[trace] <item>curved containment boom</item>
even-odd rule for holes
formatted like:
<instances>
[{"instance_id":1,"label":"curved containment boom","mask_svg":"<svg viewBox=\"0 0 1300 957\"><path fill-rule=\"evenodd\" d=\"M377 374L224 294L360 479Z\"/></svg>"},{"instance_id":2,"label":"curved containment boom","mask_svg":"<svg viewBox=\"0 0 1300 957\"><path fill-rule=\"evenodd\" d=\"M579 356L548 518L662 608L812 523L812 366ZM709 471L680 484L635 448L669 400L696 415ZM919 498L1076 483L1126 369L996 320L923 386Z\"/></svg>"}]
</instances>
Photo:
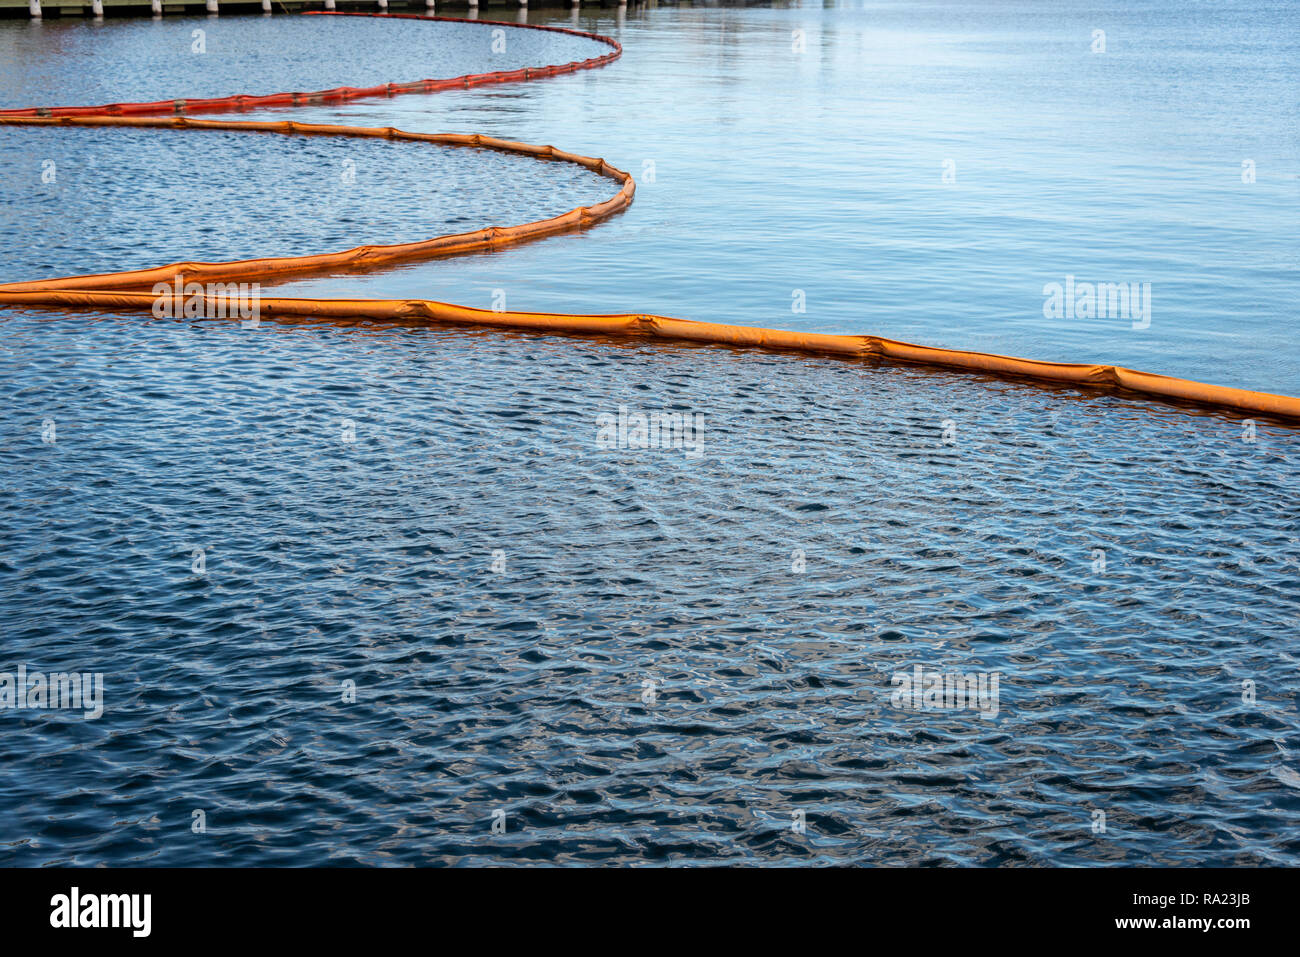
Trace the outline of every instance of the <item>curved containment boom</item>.
<instances>
[{"instance_id":1,"label":"curved containment boom","mask_svg":"<svg viewBox=\"0 0 1300 957\"><path fill-rule=\"evenodd\" d=\"M590 226L629 207L636 189L632 176L598 158L481 135L412 133L396 129L277 121L199 120L185 113L336 102L356 98L529 80L605 65L621 55L617 40L564 28L456 20L465 23L568 33L599 40L612 48L606 55L562 65L368 88L216 98L0 111L0 125L151 128L163 130L219 130L280 135L370 137L490 150L579 165L619 184L618 192L603 202L534 222L447 235L404 244L363 246L335 253L211 263L183 262L149 269L0 284L0 304L102 310L154 310L161 294L155 289L182 280L201 284L271 282L309 275L378 268L397 263L491 249ZM487 311L433 300L323 299L258 296L256 304L259 316L408 321L485 326L550 333L650 338L915 364L967 372L1100 389L1300 421L1300 398L1213 385L1108 365L1051 362L918 345L875 336L818 334L686 320L645 314L590 315ZM212 295L205 314L239 317L252 305L235 297ZM374 14L313 14L423 20L448 18Z\"/></svg>"}]
</instances>

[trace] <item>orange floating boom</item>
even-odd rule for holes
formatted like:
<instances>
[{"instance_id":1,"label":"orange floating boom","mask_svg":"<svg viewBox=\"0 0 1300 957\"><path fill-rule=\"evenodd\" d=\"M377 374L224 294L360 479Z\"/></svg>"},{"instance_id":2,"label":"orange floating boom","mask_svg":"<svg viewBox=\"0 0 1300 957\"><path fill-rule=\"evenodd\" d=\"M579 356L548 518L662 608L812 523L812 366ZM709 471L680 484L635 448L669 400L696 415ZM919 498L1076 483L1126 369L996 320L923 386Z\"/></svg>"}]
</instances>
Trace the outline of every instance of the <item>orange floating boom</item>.
<instances>
[{"instance_id":1,"label":"orange floating boom","mask_svg":"<svg viewBox=\"0 0 1300 957\"><path fill-rule=\"evenodd\" d=\"M611 54L563 65L358 89L217 98L0 111L0 125L117 126L189 130L222 130L277 134L385 138L491 150L580 165L620 184L617 194L602 202L543 220L393 245L369 245L334 253L213 263L177 263L149 269L0 284L0 304L114 310L153 310L160 299L153 287L177 283L260 283L485 250L589 226L630 206L636 188L632 176L598 159L556 149L478 135L413 133L396 129L273 121L199 120L176 114L280 105L296 105L534 79L603 65L618 57L622 49L613 39L563 28L458 20L466 23L539 29L585 36L611 45ZM816 334L694 321L642 314L586 315L488 311L430 300L256 298L204 295L205 313L237 318L256 308L258 316L357 318L487 326L551 333L645 337L781 351L878 359L1118 391L1300 421L1300 398L1219 386L1107 365L1048 362L993 354L935 348L873 336ZM453 19L410 15L334 14L428 20Z\"/></svg>"}]
</instances>

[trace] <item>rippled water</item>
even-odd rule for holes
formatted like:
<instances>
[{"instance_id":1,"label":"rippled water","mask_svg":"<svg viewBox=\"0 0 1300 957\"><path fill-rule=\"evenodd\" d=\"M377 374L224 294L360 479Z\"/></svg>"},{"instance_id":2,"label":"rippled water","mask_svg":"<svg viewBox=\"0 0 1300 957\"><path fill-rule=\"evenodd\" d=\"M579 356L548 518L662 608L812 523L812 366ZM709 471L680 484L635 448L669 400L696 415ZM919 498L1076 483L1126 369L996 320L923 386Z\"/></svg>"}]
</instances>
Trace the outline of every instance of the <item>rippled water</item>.
<instances>
[{"instance_id":1,"label":"rippled water","mask_svg":"<svg viewBox=\"0 0 1300 957\"><path fill-rule=\"evenodd\" d=\"M0 669L104 672L105 715L0 711L0 863L175 864L710 862L1289 864L1300 862L1296 626L1300 600L1300 520L1293 493L1300 443L1293 428L1146 403L919 370L724 350L361 324L240 325L6 310L0 349ZM1044 82L1047 62L1088 41L1092 23L1064 10L946 5L853 8L656 10L579 19L583 27L619 34L628 53L610 68L530 84L295 111L295 118L370 120L412 129L491 132L605 156L643 181L632 209L598 228L506 251L288 287L590 311L631 309L766 325L894 334L1050 357L1110 358L1147 368L1294 392L1293 306L1249 307L1294 286L1294 183L1274 171L1296 155L1287 8L1103 10L1111 56ZM547 215L607 194L609 183L559 165L418 145L165 132L3 130L5 278L338 247ZM1150 331L1046 323L1038 309L1048 263L1083 274L1105 262L1157 284ZM896 708L891 679L916 667L1000 675L997 714ZM699 449L601 449L600 415L620 410L702 414ZM1060 107L1144 121L1122 144L1064 138ZM204 21L149 23L59 24L130 46ZM51 102L78 102L100 77L45 54ZM338 85L308 81L290 56L264 89ZM304 20L238 21L290 45ZM1240 183L1240 143L1253 135L1258 182ZM1249 83L1250 106L1211 102L1208 91ZM389 57L405 56L402 39L443 25L395 23ZM1218 47L1189 46L1206 19L1223 16ZM143 97L175 93L163 59ZM954 143L964 149L955 184L938 182ZM791 29L807 29L808 54L791 54ZM808 313L790 313L791 289L805 289ZM45 158L56 158L57 182L39 182ZM1230 185L1212 185L1219 149Z\"/></svg>"},{"instance_id":2,"label":"rippled water","mask_svg":"<svg viewBox=\"0 0 1300 957\"><path fill-rule=\"evenodd\" d=\"M40 278L148 267L181 260L217 261L340 250L368 243L396 243L553 216L579 205L601 202L617 191L618 185L574 164L547 162L487 150L379 140L160 130L0 127L0 153L10 174L0 183L0 252L8 278ZM52 182L41 181L45 169L53 169Z\"/></svg>"}]
</instances>

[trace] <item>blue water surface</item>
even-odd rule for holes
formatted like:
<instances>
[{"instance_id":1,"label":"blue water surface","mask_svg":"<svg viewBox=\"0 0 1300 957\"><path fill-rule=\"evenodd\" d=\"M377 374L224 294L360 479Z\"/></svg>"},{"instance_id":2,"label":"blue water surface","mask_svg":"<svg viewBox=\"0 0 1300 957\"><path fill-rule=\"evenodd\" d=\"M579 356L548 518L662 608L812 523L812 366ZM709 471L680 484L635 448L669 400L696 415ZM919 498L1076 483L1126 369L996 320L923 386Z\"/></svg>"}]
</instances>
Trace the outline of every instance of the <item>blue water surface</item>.
<instances>
[{"instance_id":1,"label":"blue water surface","mask_svg":"<svg viewBox=\"0 0 1300 957\"><path fill-rule=\"evenodd\" d=\"M0 671L102 673L105 712L0 708L0 864L753 864L1300 864L1298 432L1284 423L943 372L729 350L355 322L237 323L5 308L0 360ZM743 324L870 334L1052 359L1105 361L1237 386L1300 394L1296 328L1298 13L1289 3L922 3L540 10L522 16L617 35L626 51L612 66L536 82L254 115L503 136L601 156L638 177L635 205L594 228L484 255L287 283L290 294L430 298L515 309L655 313ZM538 219L612 194L612 182L557 163L415 144L187 131L0 129L0 279L15 280L206 259L316 252ZM593 40L507 31L508 65L488 45L491 26L282 17L0 23L4 106L317 88L558 62L604 52ZM1045 318L1043 287L1077 281L1151 283L1151 320ZM905 708L893 692L915 670L999 678L996 708ZM692 446L606 449L601 427L621 412L679 412L700 423ZM200 28L217 56L182 55Z\"/></svg>"}]
</instances>

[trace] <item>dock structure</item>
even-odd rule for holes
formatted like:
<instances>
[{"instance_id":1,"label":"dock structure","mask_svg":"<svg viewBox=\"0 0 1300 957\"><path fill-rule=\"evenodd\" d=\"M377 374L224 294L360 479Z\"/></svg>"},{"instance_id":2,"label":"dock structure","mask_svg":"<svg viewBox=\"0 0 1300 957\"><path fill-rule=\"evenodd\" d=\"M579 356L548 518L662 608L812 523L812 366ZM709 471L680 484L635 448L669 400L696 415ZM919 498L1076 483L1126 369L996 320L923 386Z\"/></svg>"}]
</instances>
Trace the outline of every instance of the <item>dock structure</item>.
<instances>
[{"instance_id":1,"label":"dock structure","mask_svg":"<svg viewBox=\"0 0 1300 957\"><path fill-rule=\"evenodd\" d=\"M480 10L490 6L500 8L578 6L580 2L590 6L611 7L626 5L627 0L181 0L28 0L0 0L0 17L11 18L28 17L36 19L76 16L81 17L150 16L234 13L294 14L307 10L394 12L454 15L462 10Z\"/></svg>"}]
</instances>

